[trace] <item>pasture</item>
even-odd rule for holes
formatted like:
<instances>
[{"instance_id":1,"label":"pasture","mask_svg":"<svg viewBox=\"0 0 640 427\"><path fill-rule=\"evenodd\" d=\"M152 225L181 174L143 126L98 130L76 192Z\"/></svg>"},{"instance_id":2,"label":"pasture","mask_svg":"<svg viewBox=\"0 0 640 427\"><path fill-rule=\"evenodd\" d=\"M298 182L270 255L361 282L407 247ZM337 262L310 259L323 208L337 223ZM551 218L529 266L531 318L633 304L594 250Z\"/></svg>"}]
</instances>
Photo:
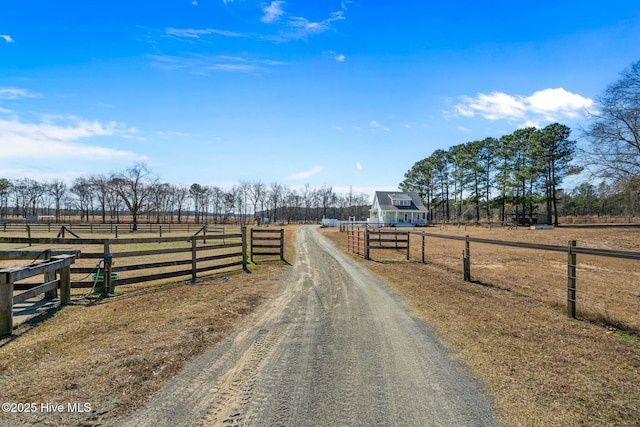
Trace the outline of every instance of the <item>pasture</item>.
<instances>
[{"instance_id":1,"label":"pasture","mask_svg":"<svg viewBox=\"0 0 640 427\"><path fill-rule=\"evenodd\" d=\"M464 282L462 264L464 240L426 238L426 264L421 264L421 239L412 237L410 261L406 261L406 250L372 250L370 262L352 253L353 259L376 273L402 296L416 317L427 321L441 333L444 343L451 348L454 356L464 362L492 393L500 416L506 425L540 425L551 426L602 425L635 426L640 418L640 341L636 333L622 330L614 325L597 323L598 317L588 321L568 319L566 312L567 282L567 254L471 243L471 282ZM612 304L601 297L592 299L591 306L581 303L581 294L624 290L625 297L611 295L629 307L623 314L623 327L637 324L638 298L640 291L638 284L639 261L612 259L579 255L577 264L579 320L592 312L610 317L617 313L604 310ZM639 251L639 228L561 228L545 230L445 226L425 228L428 233L555 245L567 245L568 240L577 240L577 246ZM336 229L322 229L322 233L347 253L347 235Z\"/></svg>"},{"instance_id":2,"label":"pasture","mask_svg":"<svg viewBox=\"0 0 640 427\"><path fill-rule=\"evenodd\" d=\"M15 421L19 425L107 425L144 404L151 395L193 358L224 338L250 313L268 298L289 268L285 262L260 262L280 257L261 257L250 269L251 273L244 273L237 268L200 278L196 284L188 284L190 276L117 286L115 294L108 297L95 296L84 298L88 288L74 288L75 297L70 305L40 318L37 323L28 322L16 328L14 335L0 338L0 397L3 402L48 402L64 404L68 402L88 402L92 408L92 412L72 414L0 414L0 423ZM285 229L285 259L294 259L295 227ZM121 248L127 251L157 249L155 245L142 244ZM135 237L158 237L136 232ZM158 254L154 260L163 259L167 254ZM95 247L87 247L86 251L96 251ZM87 274L77 273L76 277L81 278ZM94 267L95 260L86 264Z\"/></svg>"}]
</instances>

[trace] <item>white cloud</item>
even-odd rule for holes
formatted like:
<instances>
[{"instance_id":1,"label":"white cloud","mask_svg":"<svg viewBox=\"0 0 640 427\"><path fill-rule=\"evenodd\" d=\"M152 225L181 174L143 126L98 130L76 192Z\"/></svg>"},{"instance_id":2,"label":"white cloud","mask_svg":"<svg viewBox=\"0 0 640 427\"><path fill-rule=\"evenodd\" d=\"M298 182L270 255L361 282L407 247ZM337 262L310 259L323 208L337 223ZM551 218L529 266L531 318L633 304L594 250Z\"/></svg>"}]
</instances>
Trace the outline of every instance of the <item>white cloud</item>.
<instances>
[{"instance_id":1,"label":"white cloud","mask_svg":"<svg viewBox=\"0 0 640 427\"><path fill-rule=\"evenodd\" d=\"M536 120L557 121L563 118L576 118L584 111L594 105L593 100L567 91L562 88L549 88L534 93L530 96L511 95L501 92L493 92L489 94L478 94L475 98L469 97L461 97L462 102L454 107L456 112L463 117L473 117L477 114L489 120L523 120L529 122L536 122Z\"/></svg>"},{"instance_id":2,"label":"white cloud","mask_svg":"<svg viewBox=\"0 0 640 427\"><path fill-rule=\"evenodd\" d=\"M135 130L117 122L101 123L97 121L88 121L73 117L51 117L43 117L39 123L25 123L15 116L9 120L0 119L0 159L23 158L33 159L40 158L50 159L57 158L108 159L118 158L125 159L142 159L132 152L79 143L79 141L88 138L104 136L134 137Z\"/></svg>"},{"instance_id":3,"label":"white cloud","mask_svg":"<svg viewBox=\"0 0 640 427\"><path fill-rule=\"evenodd\" d=\"M457 129L463 132L471 132L471 129L467 128L463 126L458 126Z\"/></svg>"},{"instance_id":4,"label":"white cloud","mask_svg":"<svg viewBox=\"0 0 640 427\"><path fill-rule=\"evenodd\" d=\"M358 170L362 170L362 165L358 160L356 163L356 167Z\"/></svg>"},{"instance_id":5,"label":"white cloud","mask_svg":"<svg viewBox=\"0 0 640 427\"><path fill-rule=\"evenodd\" d=\"M297 180L306 179L317 174L322 171L323 167L318 165L309 170L293 173L286 178L288 180Z\"/></svg>"},{"instance_id":6,"label":"white cloud","mask_svg":"<svg viewBox=\"0 0 640 427\"><path fill-rule=\"evenodd\" d=\"M10 35L6 35L0 34L0 39L5 39L3 40L7 43L14 43L14 41Z\"/></svg>"},{"instance_id":7,"label":"white cloud","mask_svg":"<svg viewBox=\"0 0 640 427\"><path fill-rule=\"evenodd\" d=\"M346 58L344 54L339 54L335 56L334 59L339 62L344 62Z\"/></svg>"},{"instance_id":8,"label":"white cloud","mask_svg":"<svg viewBox=\"0 0 640 427\"><path fill-rule=\"evenodd\" d=\"M391 129L382 125L378 122L376 120L372 120L369 125L370 127L375 128L381 129L385 131L389 131Z\"/></svg>"},{"instance_id":9,"label":"white cloud","mask_svg":"<svg viewBox=\"0 0 640 427\"><path fill-rule=\"evenodd\" d=\"M281 1L272 1L270 5L263 8L264 15L260 20L265 23L270 23L278 20L280 16L281 16L285 13L280 6L285 2Z\"/></svg>"}]
</instances>

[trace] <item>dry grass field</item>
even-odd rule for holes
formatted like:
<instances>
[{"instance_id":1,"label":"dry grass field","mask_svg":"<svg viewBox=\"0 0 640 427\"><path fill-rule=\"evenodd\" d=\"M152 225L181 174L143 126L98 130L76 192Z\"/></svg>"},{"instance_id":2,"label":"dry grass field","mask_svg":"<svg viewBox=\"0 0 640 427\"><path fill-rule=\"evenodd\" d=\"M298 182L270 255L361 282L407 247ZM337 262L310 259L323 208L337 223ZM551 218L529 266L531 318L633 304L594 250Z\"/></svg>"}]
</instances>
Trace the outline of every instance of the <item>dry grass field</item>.
<instances>
[{"instance_id":1,"label":"dry grass field","mask_svg":"<svg viewBox=\"0 0 640 427\"><path fill-rule=\"evenodd\" d=\"M466 364L494 396L496 408L505 425L522 426L637 425L640 418L640 342L637 335L583 320L569 320L566 315L566 255L471 243L472 284L462 281L461 252L465 242L433 238L427 240L427 265L403 260L404 255L390 251L372 251L373 261L357 260L388 282L402 295L416 317L432 323L454 356ZM0 414L0 426L11 420L18 425L105 425L140 406L187 362L229 334L249 311L267 301L288 265L269 263L252 268L252 273L218 275L192 286L180 281L122 286L113 297L78 300L35 325L21 325L13 338L0 340L0 401L19 402L90 402L93 412L86 414ZM574 238L580 246L632 250L638 250L638 229L561 228L545 231L449 227L443 230L428 228L428 232L563 245ZM578 256L578 302L582 287L600 280L586 274L602 270L631 282L623 285L632 295L638 269L634 262ZM347 237L334 228L321 231L344 251ZM292 262L296 227L286 227L286 258ZM412 259L419 259L421 254L417 240L412 243ZM505 272L516 271L515 279ZM544 294L555 295L546 301Z\"/></svg>"},{"instance_id":2,"label":"dry grass field","mask_svg":"<svg viewBox=\"0 0 640 427\"><path fill-rule=\"evenodd\" d=\"M251 267L252 273L218 274L191 286L179 281L166 281L162 284L127 285L117 288L116 295L105 298L74 299L73 303L37 323L19 326L14 337L0 339L0 402L27 402L64 404L76 402L89 403L92 409L91 413L65 414L0 414L0 425L105 425L143 405L163 383L174 375L190 360L227 336L243 317L268 298L290 266L282 263L267 262ZM285 230L285 257L293 260L296 229L292 227Z\"/></svg>"},{"instance_id":3,"label":"dry grass field","mask_svg":"<svg viewBox=\"0 0 640 427\"><path fill-rule=\"evenodd\" d=\"M406 252L372 251L373 262L351 255L393 286L412 309L415 316L431 323L441 334L444 343L452 349L453 356L465 362L477 377L487 385L503 423L512 426L572 426L597 425L636 426L640 417L640 342L637 335L585 321L567 319L564 303L548 304L558 299L556 292L566 301L566 254L534 251L471 243L471 272L474 283L463 282L461 253L465 242L432 238L427 240L427 264L404 260ZM427 232L505 240L566 245L568 240L578 240L578 246L638 250L639 229L559 228L555 230L460 228L449 225L446 229L426 228ZM580 282L593 287L602 276L585 276L586 272L599 271L620 275L629 295L640 293L637 280L638 262L578 256L578 302L581 294ZM334 229L322 229L323 234L346 252L346 234ZM419 259L421 248L412 242L412 259ZM636 299L631 302L639 312Z\"/></svg>"}]
</instances>

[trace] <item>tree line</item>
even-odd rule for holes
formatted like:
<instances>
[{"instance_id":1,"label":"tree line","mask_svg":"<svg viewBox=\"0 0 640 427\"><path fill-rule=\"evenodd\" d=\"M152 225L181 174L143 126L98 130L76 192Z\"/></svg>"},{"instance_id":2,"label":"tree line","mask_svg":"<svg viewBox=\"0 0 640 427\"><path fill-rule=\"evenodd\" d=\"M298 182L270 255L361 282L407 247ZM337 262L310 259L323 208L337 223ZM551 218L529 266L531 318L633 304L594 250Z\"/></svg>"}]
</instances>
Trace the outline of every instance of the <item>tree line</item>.
<instances>
[{"instance_id":1,"label":"tree line","mask_svg":"<svg viewBox=\"0 0 640 427\"><path fill-rule=\"evenodd\" d=\"M624 71L619 80L609 86L598 99L597 109L589 113L589 125L580 132L588 145L577 150L576 140L570 139L571 129L564 124L554 123L540 129L528 127L498 138L490 137L453 146L446 150L436 150L429 156L415 163L404 175L404 179L399 185L404 191L417 191L424 201L431 221L493 220L526 223L538 221L558 225L558 217L566 215L634 215L638 212L640 195L640 60ZM567 176L580 173L586 180L569 192L559 187Z\"/></svg>"},{"instance_id":2,"label":"tree line","mask_svg":"<svg viewBox=\"0 0 640 427\"><path fill-rule=\"evenodd\" d=\"M0 177L0 219L17 218L25 219L29 216L48 215L57 222L63 222L65 218L79 217L80 221L113 222L120 223L125 217L132 222L134 232L140 220L161 223L179 223L190 221L197 223L219 223L261 221L265 218L280 222L317 222L324 217L345 219L355 217L360 220L368 216L370 195L354 193L351 189L347 194L337 194L329 184L315 189L308 184L300 189L294 189L274 181L268 185L260 181L243 181L229 189L195 183L189 186L161 182L144 163L136 163L127 169L109 175L96 175L77 177L70 187L58 178L48 182L41 182L28 178L13 180Z\"/></svg>"},{"instance_id":3,"label":"tree line","mask_svg":"<svg viewBox=\"0 0 640 427\"><path fill-rule=\"evenodd\" d=\"M473 219L480 222L481 217L493 218L495 208L499 208L499 221L508 221L507 215L512 209L515 221L523 222L527 216L531 222L539 203L545 203L548 223L558 220L558 187L564 177L574 171L570 166L577 143L569 138L570 130L566 125L555 123L541 129L531 127L517 130L513 133L499 138L489 137L479 141L473 141L451 147L447 150L437 150L431 155L415 163L406 174L399 187L406 191L416 191L425 200L430 219L447 221Z\"/></svg>"}]
</instances>

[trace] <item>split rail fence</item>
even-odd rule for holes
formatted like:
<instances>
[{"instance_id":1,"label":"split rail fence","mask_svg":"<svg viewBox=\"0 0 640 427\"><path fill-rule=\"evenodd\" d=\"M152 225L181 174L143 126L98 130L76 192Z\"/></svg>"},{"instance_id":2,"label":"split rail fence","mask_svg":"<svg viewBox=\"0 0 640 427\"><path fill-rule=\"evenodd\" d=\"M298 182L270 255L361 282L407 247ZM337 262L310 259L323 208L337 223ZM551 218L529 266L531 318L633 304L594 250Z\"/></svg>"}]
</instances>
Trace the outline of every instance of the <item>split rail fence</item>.
<instances>
[{"instance_id":1,"label":"split rail fence","mask_svg":"<svg viewBox=\"0 0 640 427\"><path fill-rule=\"evenodd\" d=\"M371 260L371 249L395 250L407 260L442 265L452 269L460 268L464 281L490 284L514 290L534 298L566 306L567 315L571 318L581 316L640 331L640 252L580 247L574 239L565 246L499 240L413 231L398 231L358 228L347 228L348 251ZM460 242L458 254L454 246L437 242L445 240ZM509 248L508 252L491 250L485 246ZM548 255L543 253L564 254L564 260ZM611 265L614 258L622 266L616 267ZM564 303L560 295L565 291Z\"/></svg>"}]
</instances>

